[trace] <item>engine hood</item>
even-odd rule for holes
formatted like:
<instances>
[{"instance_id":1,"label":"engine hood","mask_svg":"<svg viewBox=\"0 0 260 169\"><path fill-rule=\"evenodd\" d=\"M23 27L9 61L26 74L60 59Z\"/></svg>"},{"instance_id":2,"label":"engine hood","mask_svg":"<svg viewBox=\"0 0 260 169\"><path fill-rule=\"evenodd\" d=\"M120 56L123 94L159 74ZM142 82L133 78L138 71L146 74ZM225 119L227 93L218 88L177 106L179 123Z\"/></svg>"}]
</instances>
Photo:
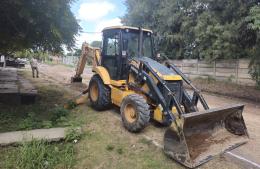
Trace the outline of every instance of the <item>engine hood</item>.
<instances>
[{"instance_id":1,"label":"engine hood","mask_svg":"<svg viewBox=\"0 0 260 169\"><path fill-rule=\"evenodd\" d=\"M133 58L138 61L142 61L148 63L152 68L162 79L167 80L182 80L181 76L177 75L175 72L164 65L150 58L146 57L140 57L136 58Z\"/></svg>"}]
</instances>

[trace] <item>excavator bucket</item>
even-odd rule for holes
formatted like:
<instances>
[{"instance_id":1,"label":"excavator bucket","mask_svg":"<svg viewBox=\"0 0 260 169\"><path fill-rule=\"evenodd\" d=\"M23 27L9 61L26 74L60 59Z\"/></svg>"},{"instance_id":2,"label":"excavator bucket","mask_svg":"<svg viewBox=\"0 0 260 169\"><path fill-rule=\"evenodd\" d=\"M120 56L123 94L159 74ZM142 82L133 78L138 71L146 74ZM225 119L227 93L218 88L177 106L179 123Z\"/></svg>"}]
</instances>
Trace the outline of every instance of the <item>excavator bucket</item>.
<instances>
[{"instance_id":1,"label":"excavator bucket","mask_svg":"<svg viewBox=\"0 0 260 169\"><path fill-rule=\"evenodd\" d=\"M164 137L164 150L167 155L184 165L190 168L193 168L202 164L206 162L212 158L212 157L225 152L226 151L233 149L247 142L249 137L247 131L243 118L242 114L244 105L236 105L234 106L229 106L221 108L211 109L205 111L186 114L183 115L182 120L182 125L179 130L179 132L176 132L176 127L173 126L173 123L166 131Z\"/></svg>"}]
</instances>

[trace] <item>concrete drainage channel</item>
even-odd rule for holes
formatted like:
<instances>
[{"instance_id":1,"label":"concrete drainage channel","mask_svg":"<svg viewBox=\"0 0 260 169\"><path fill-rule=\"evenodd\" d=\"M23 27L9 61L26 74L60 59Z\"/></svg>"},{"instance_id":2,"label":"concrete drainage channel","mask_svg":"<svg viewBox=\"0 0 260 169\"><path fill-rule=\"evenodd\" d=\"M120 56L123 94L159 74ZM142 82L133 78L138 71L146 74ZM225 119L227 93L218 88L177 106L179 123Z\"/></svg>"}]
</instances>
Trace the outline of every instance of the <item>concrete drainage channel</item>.
<instances>
[{"instance_id":1,"label":"concrete drainage channel","mask_svg":"<svg viewBox=\"0 0 260 169\"><path fill-rule=\"evenodd\" d=\"M250 160L245 157L241 156L238 154L231 152L226 152L223 156L228 159L232 160L235 163L244 168L249 169L260 169L260 164L254 162ZM142 137L148 141L149 141L155 146L161 149L163 149L163 145L159 143L150 137L144 134L141 134ZM57 82L62 85L64 85L64 82L57 81L51 77L44 73L43 72L44 76L51 78L54 82L58 83ZM121 121L121 118L119 116L115 116L117 120ZM70 89L71 91L78 92L78 91Z\"/></svg>"}]
</instances>

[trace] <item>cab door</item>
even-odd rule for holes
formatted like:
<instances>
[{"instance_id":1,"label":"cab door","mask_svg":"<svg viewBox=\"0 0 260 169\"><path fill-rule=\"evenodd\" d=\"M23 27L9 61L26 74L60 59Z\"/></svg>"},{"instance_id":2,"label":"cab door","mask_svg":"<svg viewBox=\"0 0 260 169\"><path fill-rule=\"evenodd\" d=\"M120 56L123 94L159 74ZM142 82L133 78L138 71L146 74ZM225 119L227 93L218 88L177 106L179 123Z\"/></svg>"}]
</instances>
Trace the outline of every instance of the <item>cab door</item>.
<instances>
[{"instance_id":1,"label":"cab door","mask_svg":"<svg viewBox=\"0 0 260 169\"><path fill-rule=\"evenodd\" d=\"M119 80L120 78L120 73L121 57L121 51L120 36L120 31L118 30L107 30L103 31L103 42L102 57L101 62L102 66L106 68L107 69L111 79L115 80Z\"/></svg>"}]
</instances>

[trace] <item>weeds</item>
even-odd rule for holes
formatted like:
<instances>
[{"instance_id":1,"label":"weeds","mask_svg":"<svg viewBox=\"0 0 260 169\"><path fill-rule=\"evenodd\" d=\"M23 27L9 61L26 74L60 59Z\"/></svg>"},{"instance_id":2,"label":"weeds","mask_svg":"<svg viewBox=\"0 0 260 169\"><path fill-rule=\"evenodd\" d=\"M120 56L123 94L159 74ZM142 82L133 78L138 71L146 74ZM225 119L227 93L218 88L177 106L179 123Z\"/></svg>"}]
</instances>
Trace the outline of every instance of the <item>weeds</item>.
<instances>
[{"instance_id":1,"label":"weeds","mask_svg":"<svg viewBox=\"0 0 260 169\"><path fill-rule=\"evenodd\" d=\"M152 144L152 140L144 139L146 138L141 138L139 141L139 142L147 145L151 145Z\"/></svg>"},{"instance_id":2,"label":"weeds","mask_svg":"<svg viewBox=\"0 0 260 169\"><path fill-rule=\"evenodd\" d=\"M55 166L59 166L59 168L71 168L73 165L75 160L74 157L75 152L72 144L52 144L42 140L43 141L38 141L34 140L34 141L27 143L22 144L17 150L12 152L6 159L5 168L10 169L16 168L19 169L36 169L34 168L41 169L52 169L57 167Z\"/></svg>"},{"instance_id":3,"label":"weeds","mask_svg":"<svg viewBox=\"0 0 260 169\"><path fill-rule=\"evenodd\" d=\"M44 128L48 128L46 129L51 128L53 127L52 121L49 121L47 120L42 122L42 127Z\"/></svg>"},{"instance_id":4,"label":"weeds","mask_svg":"<svg viewBox=\"0 0 260 169\"><path fill-rule=\"evenodd\" d=\"M63 126L67 126L69 125L68 121L69 121L66 117L69 113L70 112L62 107L57 107L51 110L50 109L51 113L50 120L43 120L43 119L36 116L36 114L32 112L28 113L27 117L21 121L19 125L19 129L23 129L21 130L28 129L26 130L41 128L50 128L57 125L58 124L68 124Z\"/></svg>"},{"instance_id":5,"label":"weeds","mask_svg":"<svg viewBox=\"0 0 260 169\"><path fill-rule=\"evenodd\" d=\"M72 127L66 130L66 132L65 141L68 142L76 142L81 139L82 134L79 128Z\"/></svg>"},{"instance_id":6,"label":"weeds","mask_svg":"<svg viewBox=\"0 0 260 169\"><path fill-rule=\"evenodd\" d=\"M215 78L211 76L207 76L207 82L210 83L216 82L216 79Z\"/></svg>"},{"instance_id":7,"label":"weeds","mask_svg":"<svg viewBox=\"0 0 260 169\"><path fill-rule=\"evenodd\" d=\"M236 78L234 75L230 75L227 80L228 83L229 81L229 83L233 82Z\"/></svg>"},{"instance_id":8,"label":"weeds","mask_svg":"<svg viewBox=\"0 0 260 169\"><path fill-rule=\"evenodd\" d=\"M21 130L29 129L44 128L49 128L53 127L62 126L72 120L74 119L68 118L69 110L64 109L63 106L56 106L64 104L64 95L67 93L64 90L53 85L46 86L41 84L42 85L37 87L39 96L37 98L35 104L29 105L21 105L11 106L7 104L0 104L0 132L14 131ZM58 122L62 121L62 123Z\"/></svg>"},{"instance_id":9,"label":"weeds","mask_svg":"<svg viewBox=\"0 0 260 169\"><path fill-rule=\"evenodd\" d=\"M117 148L117 153L119 154L123 154L123 148L119 147L121 148Z\"/></svg>"},{"instance_id":10,"label":"weeds","mask_svg":"<svg viewBox=\"0 0 260 169\"><path fill-rule=\"evenodd\" d=\"M106 150L110 151L114 150L115 146L114 148L114 145L109 144L106 146Z\"/></svg>"},{"instance_id":11,"label":"weeds","mask_svg":"<svg viewBox=\"0 0 260 169\"><path fill-rule=\"evenodd\" d=\"M22 129L30 129L41 128L42 126L42 125L39 119L36 118L35 113L32 112L28 113L27 119L26 117L23 121L22 119L22 121L19 125L19 128Z\"/></svg>"},{"instance_id":12,"label":"weeds","mask_svg":"<svg viewBox=\"0 0 260 169\"><path fill-rule=\"evenodd\" d=\"M77 105L74 101L70 100L69 100L66 105L66 108L70 110L75 108L76 106L77 108Z\"/></svg>"},{"instance_id":13,"label":"weeds","mask_svg":"<svg viewBox=\"0 0 260 169\"><path fill-rule=\"evenodd\" d=\"M53 123L58 122L56 121L63 117L66 117L68 115L69 111L66 109L62 107L58 107L54 108L51 112L51 120Z\"/></svg>"}]
</instances>

